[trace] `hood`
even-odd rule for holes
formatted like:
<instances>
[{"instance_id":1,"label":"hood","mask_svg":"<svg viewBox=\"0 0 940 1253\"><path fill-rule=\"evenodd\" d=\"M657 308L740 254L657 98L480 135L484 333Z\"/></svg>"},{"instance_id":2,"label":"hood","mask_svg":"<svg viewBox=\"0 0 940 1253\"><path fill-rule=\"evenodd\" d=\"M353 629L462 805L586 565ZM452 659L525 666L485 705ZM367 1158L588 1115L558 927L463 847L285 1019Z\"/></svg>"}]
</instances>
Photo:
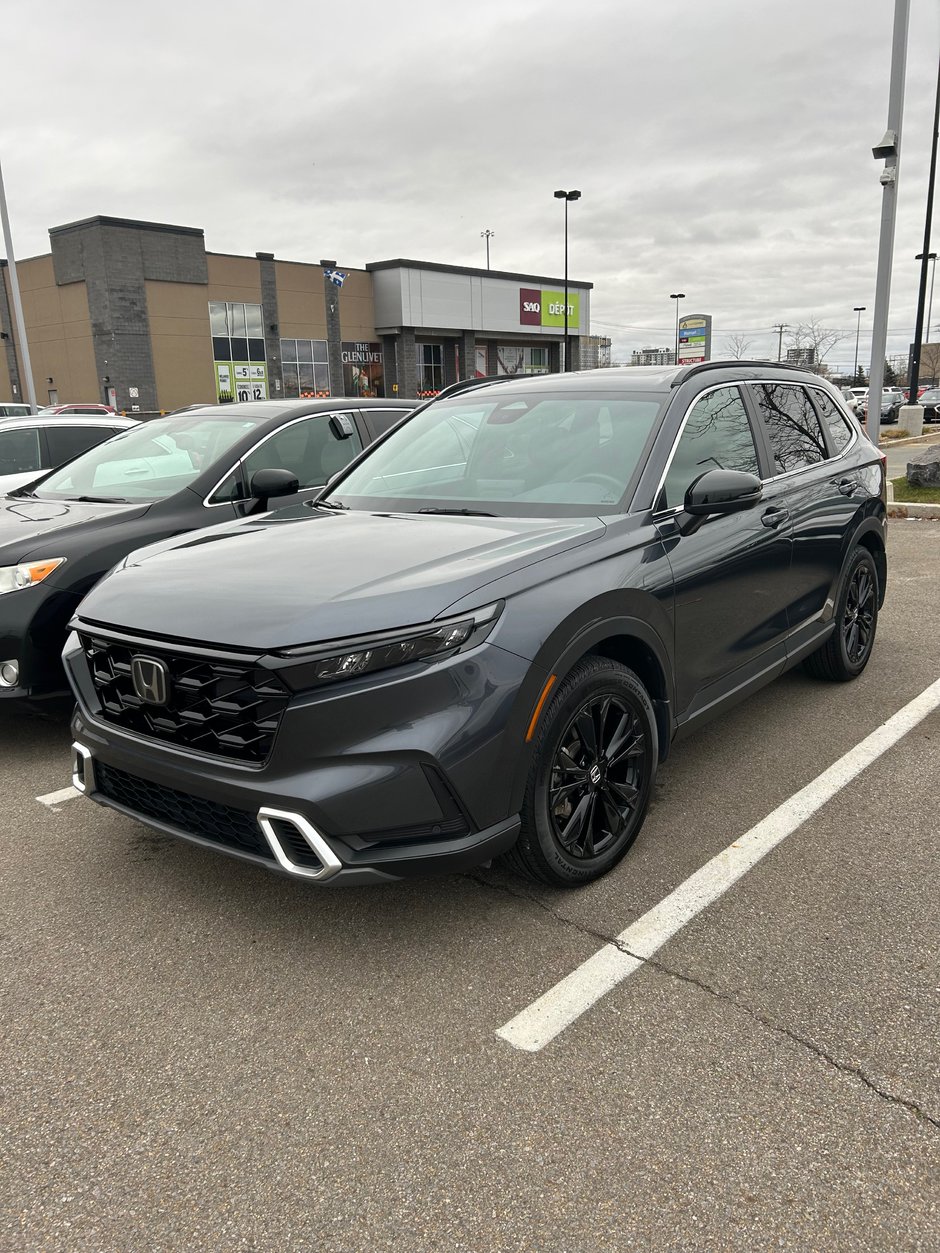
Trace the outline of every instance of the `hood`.
<instances>
[{"instance_id":1,"label":"hood","mask_svg":"<svg viewBox=\"0 0 940 1253\"><path fill-rule=\"evenodd\" d=\"M98 584L80 605L80 617L103 625L257 651L272 650L432 621L457 601L479 590L483 605L487 583L600 535L606 530L598 518L531 519L318 511L300 506L254 521L226 525L152 546L131 555L126 565Z\"/></svg>"},{"instance_id":2,"label":"hood","mask_svg":"<svg viewBox=\"0 0 940 1253\"><path fill-rule=\"evenodd\" d=\"M73 529L89 523L104 524L125 522L130 518L141 516L149 508L150 502L120 506L113 504L59 500L44 500L27 497L1 496L0 502L0 564L7 559L18 562L33 554L36 544L42 542L45 548L60 533L71 533Z\"/></svg>"}]
</instances>

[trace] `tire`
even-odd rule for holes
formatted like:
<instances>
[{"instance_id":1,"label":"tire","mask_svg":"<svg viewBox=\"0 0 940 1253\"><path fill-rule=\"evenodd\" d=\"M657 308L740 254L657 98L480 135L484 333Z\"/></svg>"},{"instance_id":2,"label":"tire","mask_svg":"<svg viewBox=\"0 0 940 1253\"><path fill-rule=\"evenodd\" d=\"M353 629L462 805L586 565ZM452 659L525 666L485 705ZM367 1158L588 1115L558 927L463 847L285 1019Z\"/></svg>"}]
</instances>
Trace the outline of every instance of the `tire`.
<instances>
[{"instance_id":1,"label":"tire","mask_svg":"<svg viewBox=\"0 0 940 1253\"><path fill-rule=\"evenodd\" d=\"M510 867L527 878L555 886L570 887L587 883L606 873L621 860L638 835L648 807L658 760L658 738L653 708L645 687L630 669L608 658L592 656L581 660L564 679L541 720L536 737L521 813L522 825L518 842L504 857Z\"/></svg>"},{"instance_id":2,"label":"tire","mask_svg":"<svg viewBox=\"0 0 940 1253\"><path fill-rule=\"evenodd\" d=\"M814 677L831 681L844 682L855 679L862 673L870 658L877 627L879 591L877 571L871 553L863 546L856 546L850 554L843 573L835 614L836 626L833 633L821 648L805 659L804 668Z\"/></svg>"}]
</instances>

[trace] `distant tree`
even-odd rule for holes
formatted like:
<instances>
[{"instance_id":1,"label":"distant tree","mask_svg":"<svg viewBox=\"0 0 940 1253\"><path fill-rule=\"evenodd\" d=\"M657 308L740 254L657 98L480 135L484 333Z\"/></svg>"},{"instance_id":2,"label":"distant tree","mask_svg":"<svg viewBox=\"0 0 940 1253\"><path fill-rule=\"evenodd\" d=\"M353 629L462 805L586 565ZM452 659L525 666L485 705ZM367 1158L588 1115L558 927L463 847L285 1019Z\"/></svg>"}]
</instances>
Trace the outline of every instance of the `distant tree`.
<instances>
[{"instance_id":1,"label":"distant tree","mask_svg":"<svg viewBox=\"0 0 940 1253\"><path fill-rule=\"evenodd\" d=\"M866 383L866 375L863 365L859 364L857 368L853 384L854 386L863 387Z\"/></svg>"},{"instance_id":2,"label":"distant tree","mask_svg":"<svg viewBox=\"0 0 940 1253\"><path fill-rule=\"evenodd\" d=\"M740 360L748 358L754 341L740 334L733 334L728 336L727 341L727 349L729 357L736 360Z\"/></svg>"},{"instance_id":3,"label":"distant tree","mask_svg":"<svg viewBox=\"0 0 940 1253\"><path fill-rule=\"evenodd\" d=\"M883 381L885 386L897 386L899 377L897 372L889 361L885 360Z\"/></svg>"},{"instance_id":4,"label":"distant tree","mask_svg":"<svg viewBox=\"0 0 940 1253\"><path fill-rule=\"evenodd\" d=\"M788 340L789 347L811 355L813 369L819 373L825 358L834 346L847 338L847 333L824 327L815 317L806 322L798 324L791 328Z\"/></svg>"}]
</instances>

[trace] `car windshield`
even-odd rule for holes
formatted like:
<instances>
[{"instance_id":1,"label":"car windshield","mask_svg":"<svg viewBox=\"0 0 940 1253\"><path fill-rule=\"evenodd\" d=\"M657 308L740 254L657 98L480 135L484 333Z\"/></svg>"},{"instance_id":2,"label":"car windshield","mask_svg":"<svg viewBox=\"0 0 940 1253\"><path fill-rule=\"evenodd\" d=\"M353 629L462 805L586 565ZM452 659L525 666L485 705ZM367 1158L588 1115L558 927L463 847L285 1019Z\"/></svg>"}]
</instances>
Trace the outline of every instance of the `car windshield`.
<instances>
[{"instance_id":1,"label":"car windshield","mask_svg":"<svg viewBox=\"0 0 940 1253\"><path fill-rule=\"evenodd\" d=\"M549 516L609 512L616 509L638 465L655 420L669 398L664 394L530 389L508 385L437 402L403 423L347 474L326 497L336 505L354 508Z\"/></svg>"},{"instance_id":2,"label":"car windshield","mask_svg":"<svg viewBox=\"0 0 940 1253\"><path fill-rule=\"evenodd\" d=\"M930 405L934 405L940 402L940 388L931 388L922 393L920 398L921 402Z\"/></svg>"},{"instance_id":3,"label":"car windshield","mask_svg":"<svg viewBox=\"0 0 940 1253\"><path fill-rule=\"evenodd\" d=\"M39 498L64 499L90 497L100 500L157 500L166 498L187 486L243 436L259 425L263 420L232 416L197 419L182 417L158 419L137 426L98 445L45 478L32 491Z\"/></svg>"}]
</instances>

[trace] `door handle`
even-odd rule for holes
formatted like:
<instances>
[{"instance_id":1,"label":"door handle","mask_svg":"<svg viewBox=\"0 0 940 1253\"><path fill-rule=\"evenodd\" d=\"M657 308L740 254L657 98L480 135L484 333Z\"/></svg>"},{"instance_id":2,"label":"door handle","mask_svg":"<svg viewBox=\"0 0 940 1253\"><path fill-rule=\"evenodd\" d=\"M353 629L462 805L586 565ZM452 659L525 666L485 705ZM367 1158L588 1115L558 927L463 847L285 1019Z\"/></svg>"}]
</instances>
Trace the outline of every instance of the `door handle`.
<instances>
[{"instance_id":1,"label":"door handle","mask_svg":"<svg viewBox=\"0 0 940 1253\"><path fill-rule=\"evenodd\" d=\"M780 526L789 519L789 511L784 508L770 508L763 513L761 517L761 522L765 527L774 529Z\"/></svg>"},{"instance_id":2,"label":"door handle","mask_svg":"<svg viewBox=\"0 0 940 1253\"><path fill-rule=\"evenodd\" d=\"M836 486L839 492L844 495L849 496L853 494L859 484L859 480L855 478L844 477L839 479L830 480L831 485Z\"/></svg>"}]
</instances>

